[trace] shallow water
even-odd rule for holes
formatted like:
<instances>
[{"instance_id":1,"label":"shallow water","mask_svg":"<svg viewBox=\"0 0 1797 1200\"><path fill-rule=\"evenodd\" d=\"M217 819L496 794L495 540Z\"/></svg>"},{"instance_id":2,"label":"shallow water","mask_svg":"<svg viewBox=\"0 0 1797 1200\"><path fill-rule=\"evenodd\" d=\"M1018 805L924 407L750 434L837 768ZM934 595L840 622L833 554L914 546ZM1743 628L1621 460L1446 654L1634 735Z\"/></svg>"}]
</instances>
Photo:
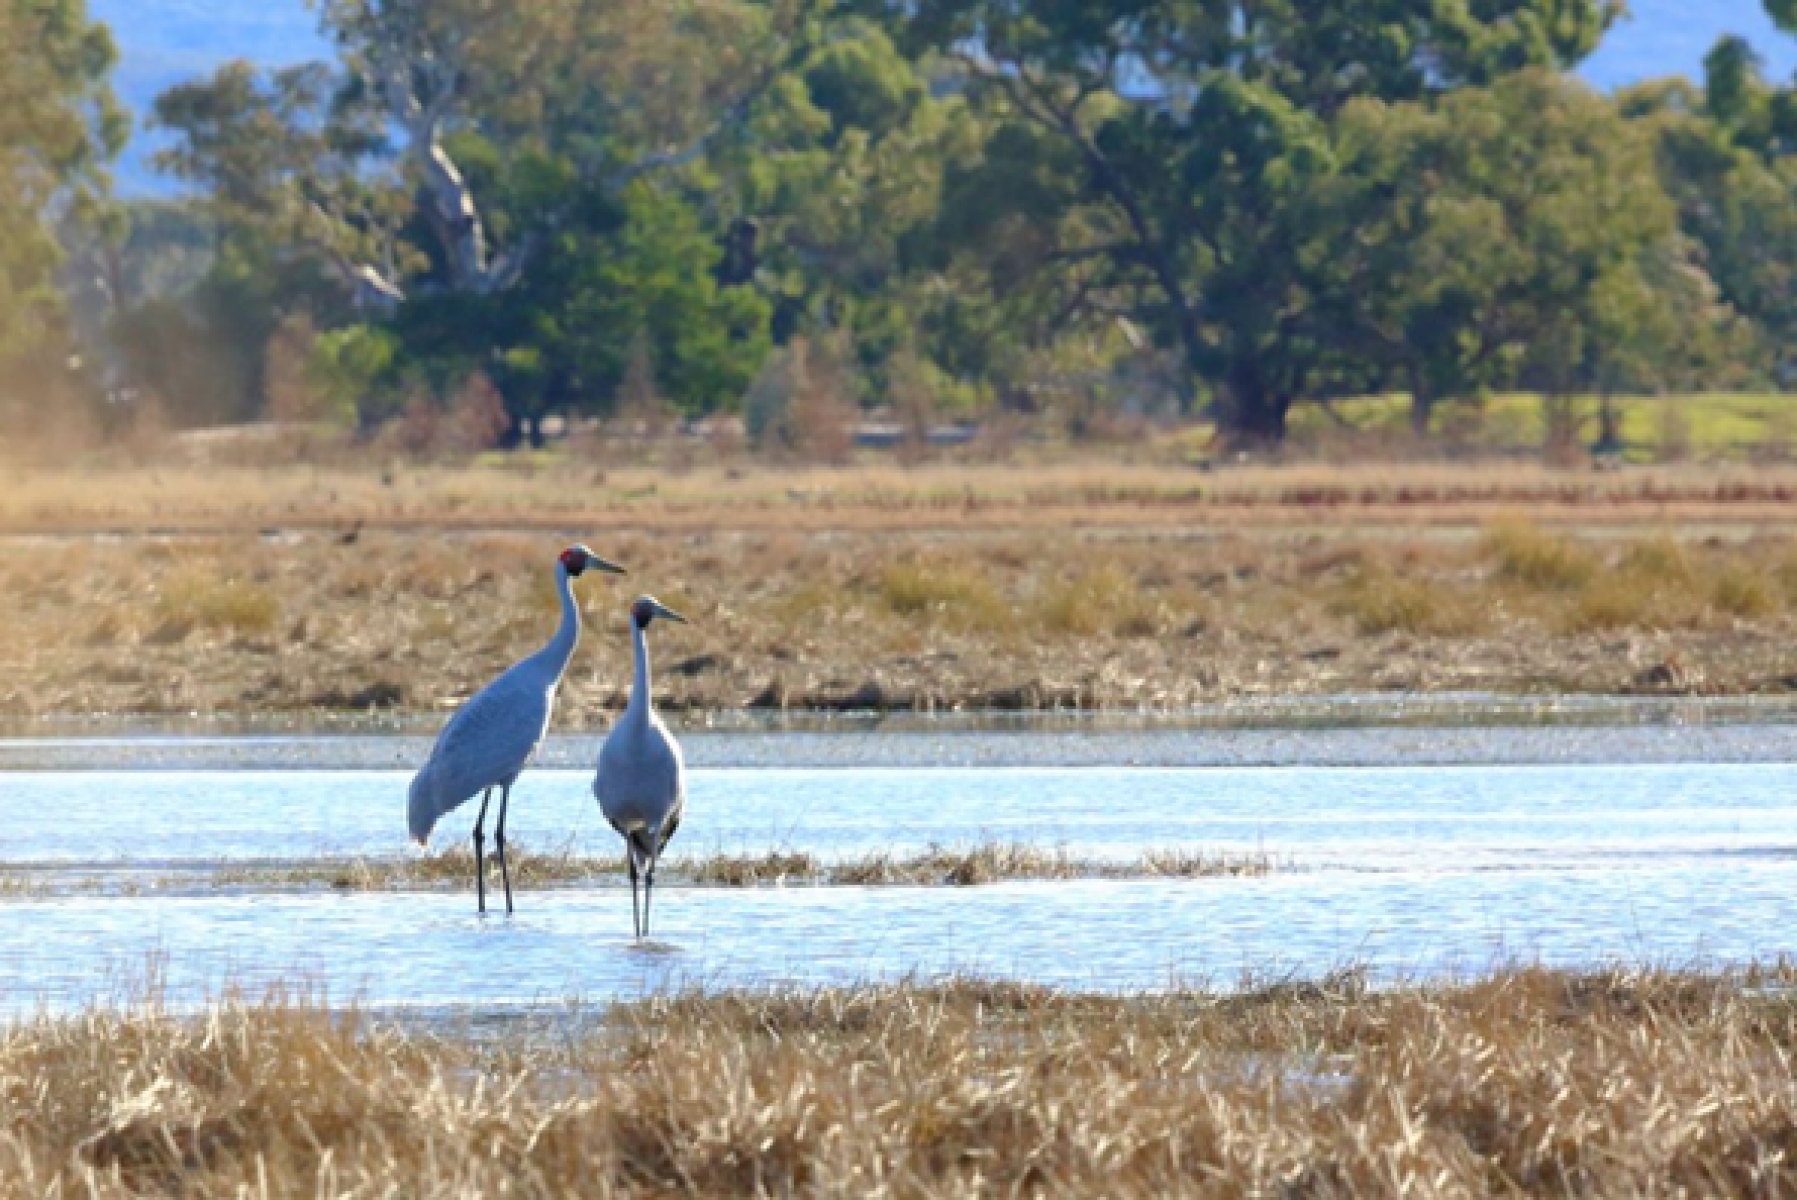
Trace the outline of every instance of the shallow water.
<instances>
[{"instance_id":1,"label":"shallow water","mask_svg":"<svg viewBox=\"0 0 1797 1200\"><path fill-rule=\"evenodd\" d=\"M829 857L998 840L1069 848L1087 857L1125 857L1151 847L1263 852L1296 869L1394 870L1449 857L1457 870L1612 866L1625 860L1797 854L1797 767L1778 764L1646 764L1422 767L849 769L696 769L690 781L688 815L673 853L798 849ZM408 773L392 771L29 772L0 776L0 861L14 866L167 870L348 855L395 857L408 853L403 820ZM585 772L536 770L515 787L507 829L518 844L610 854L619 843L600 817ZM437 847L465 838L473 824L474 806L467 806L442 821L432 840Z\"/></svg>"},{"instance_id":2,"label":"shallow water","mask_svg":"<svg viewBox=\"0 0 1797 1200\"><path fill-rule=\"evenodd\" d=\"M1570 965L1610 959L1746 958L1797 943L1797 863L1725 860L1702 867L1639 867L1626 871L1457 872L1449 867L1383 874L1327 873L1242 881L1030 883L970 888L864 888L666 889L656 897L656 950L638 950L629 943L629 897L621 886L524 894L516 917L475 917L471 896L446 894L189 895L13 902L0 933L0 1009L19 1011L129 993L136 969L154 952L167 995L179 1001L231 983L306 982L373 1006L531 1005L577 997L598 1000L679 984L813 983L974 971L1089 988L1156 988L1180 981L1233 984L1246 973L1313 975L1357 961L1386 976L1473 969L1515 955Z\"/></svg>"},{"instance_id":3,"label":"shallow water","mask_svg":"<svg viewBox=\"0 0 1797 1200\"><path fill-rule=\"evenodd\" d=\"M1797 725L1728 722L1567 728L1260 730L1266 744L1291 746L1282 766L1127 766L1138 744L1122 729L728 732L761 743L756 761L844 761L829 741L982 737L998 762L1040 762L1081 738L1095 766L909 766L706 766L695 769L677 853L786 848L832 857L999 840L1068 848L1088 857L1132 857L1146 847L1265 853L1279 868L1268 878L1021 883L972 888L658 888L655 952L629 946L629 897L623 883L519 892L517 917L476 918L471 885L462 891L373 894L215 886L204 876L218 866L343 855L404 856L405 769L320 769L317 764L410 756L409 739L338 744L309 737L307 769L0 771L0 860L9 876L52 886L80 875L136 884L107 891L0 897L0 1011L59 1008L132 991L153 966L171 1002L185 1005L230 983L305 982L373 1005L500 1006L608 998L681 983L815 982L970 971L1090 987L1155 988L1180 979L1232 983L1246 972L1313 975L1356 961L1382 977L1471 969L1517 955L1566 965L1618 960L1743 959L1797 951L1797 766ZM582 770L535 769L516 788L509 830L519 844L613 852ZM1503 754L1443 765L1418 747L1500 746ZM436 844L466 838L473 812L464 808L441 825ZM1228 730L1146 729L1154 738L1222 739ZM247 747L215 738L227 763Z\"/></svg>"}]
</instances>

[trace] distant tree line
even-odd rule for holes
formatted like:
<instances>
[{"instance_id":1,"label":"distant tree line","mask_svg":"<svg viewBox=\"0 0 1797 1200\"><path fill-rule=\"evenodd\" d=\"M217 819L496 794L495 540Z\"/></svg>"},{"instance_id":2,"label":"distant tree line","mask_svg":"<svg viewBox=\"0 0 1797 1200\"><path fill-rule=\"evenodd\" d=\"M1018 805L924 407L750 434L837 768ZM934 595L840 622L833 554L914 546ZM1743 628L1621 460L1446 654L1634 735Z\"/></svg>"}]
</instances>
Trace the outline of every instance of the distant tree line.
<instances>
[{"instance_id":1,"label":"distant tree line","mask_svg":"<svg viewBox=\"0 0 1797 1200\"><path fill-rule=\"evenodd\" d=\"M604 415L651 404L689 417L743 411L756 436L803 436L804 402L948 411L1038 407L1056 390L1213 418L1233 444L1278 444L1295 407L1373 393L1403 393L1418 434L1498 388L1567 396L1797 383L1797 86L1765 79L1745 42L1725 39L1707 58L1702 81L1664 80L1601 96L1569 75L1621 15L1620 0L1042 0L552 0L322 0L333 60L271 71L235 62L158 98L159 165L184 186L177 199L118 201L106 195L104 166L126 134L106 84L113 47L79 0L0 0L0 385L77 361L89 388L153 396L175 423L326 419L361 428L478 399L502 444L537 439L549 414ZM1763 0L1779 29L1797 36L1797 0Z\"/></svg>"}]
</instances>

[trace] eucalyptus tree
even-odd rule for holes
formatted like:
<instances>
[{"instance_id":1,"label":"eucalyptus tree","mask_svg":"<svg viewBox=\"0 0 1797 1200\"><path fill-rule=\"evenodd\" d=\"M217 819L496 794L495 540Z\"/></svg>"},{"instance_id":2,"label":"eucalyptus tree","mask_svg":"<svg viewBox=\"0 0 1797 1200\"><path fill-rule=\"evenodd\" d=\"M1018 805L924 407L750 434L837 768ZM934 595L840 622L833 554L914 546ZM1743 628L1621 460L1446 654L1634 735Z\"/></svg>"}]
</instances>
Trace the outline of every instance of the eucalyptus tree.
<instances>
[{"instance_id":1,"label":"eucalyptus tree","mask_svg":"<svg viewBox=\"0 0 1797 1200\"><path fill-rule=\"evenodd\" d=\"M63 309L55 275L61 258L56 226L67 218L96 218L109 190L107 166L125 141L128 125L108 84L116 53L106 27L90 19L83 0L0 0L0 360L62 341L56 329Z\"/></svg>"},{"instance_id":2,"label":"eucalyptus tree","mask_svg":"<svg viewBox=\"0 0 1797 1200\"><path fill-rule=\"evenodd\" d=\"M1061 312L1126 318L1181 354L1191 402L1213 388L1223 429L1240 442L1278 442L1294 400L1335 388L1354 367L1317 330L1318 276L1308 265L1344 232L1318 226L1305 199L1339 169L1331 125L1356 97L1417 101L1459 86L1484 84L1530 66L1565 67L1589 52L1621 8L1610 0L1497 0L1476 4L1400 0L1316 5L1287 0L1110 0L1018 5L1005 0L895 2L881 6L910 46L928 46L959 60L970 95L998 122L983 169L959 181L958 196L986 204L988 212L948 214L969 236L968 247L1018 284L1048 290ZM1005 182L1024 183L1007 204Z\"/></svg>"},{"instance_id":3,"label":"eucalyptus tree","mask_svg":"<svg viewBox=\"0 0 1797 1200\"><path fill-rule=\"evenodd\" d=\"M1785 387L1797 382L1797 229L1797 83L1776 84L1763 78L1759 61L1744 41L1724 38L1707 57L1701 88L1679 82L1637 86L1619 97L1623 110L1655 132L1661 179L1676 203L1680 228L1701 253L1702 265L1725 303L1759 328L1763 366ZM1768 13L1787 34L1797 35L1797 4L1792 0L1765 0Z\"/></svg>"},{"instance_id":4,"label":"eucalyptus tree","mask_svg":"<svg viewBox=\"0 0 1797 1200\"><path fill-rule=\"evenodd\" d=\"M1526 367L1551 390L1597 358L1619 361L1627 340L1651 330L1667 349L1673 346L1661 306L1673 299L1690 258L1655 170L1652 137L1620 115L1607 99L1562 76L1535 70L1455 92L1432 104L1358 99L1345 108L1335 130L1339 169L1314 198L1319 224L1345 233L1313 249L1320 336L1382 371L1410 394L1412 429L1426 433L1438 405L1518 381Z\"/></svg>"},{"instance_id":5,"label":"eucalyptus tree","mask_svg":"<svg viewBox=\"0 0 1797 1200\"><path fill-rule=\"evenodd\" d=\"M201 184L222 219L263 242L321 265L370 320L387 320L432 373L485 369L498 380L521 427L551 408L592 400L607 380L591 376L548 304L566 305L570 280L605 281L577 259L607 252L633 219L658 220L697 196L689 186L671 190L660 205L632 198L634 187L697 161L735 131L810 35L812 0L686 0L645 6L614 0L547 0L522 6L502 0L323 0L322 21L338 47L338 60L260 76L242 64L227 65L209 80L179 86L158 99L157 118L178 137L161 161L177 175ZM740 304L719 303L716 316L732 331L741 324ZM615 331L626 346L641 330Z\"/></svg>"}]
</instances>

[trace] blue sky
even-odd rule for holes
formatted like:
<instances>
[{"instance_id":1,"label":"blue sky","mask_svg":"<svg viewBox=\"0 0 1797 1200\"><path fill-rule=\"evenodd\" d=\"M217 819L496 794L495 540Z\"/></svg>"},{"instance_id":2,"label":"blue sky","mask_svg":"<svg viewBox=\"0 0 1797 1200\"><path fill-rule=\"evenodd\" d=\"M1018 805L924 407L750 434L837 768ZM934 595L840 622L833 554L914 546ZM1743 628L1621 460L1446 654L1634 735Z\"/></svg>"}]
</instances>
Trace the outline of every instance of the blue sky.
<instances>
[{"instance_id":1,"label":"blue sky","mask_svg":"<svg viewBox=\"0 0 1797 1200\"><path fill-rule=\"evenodd\" d=\"M111 24L123 55L115 85L123 98L139 114L145 113L155 95L175 82L207 73L220 62L241 56L267 65L284 65L324 56L329 50L317 33L316 13L299 0L88 0L91 13ZM1596 86L1607 88L1673 73L1698 74L1702 58L1720 36L1732 33L1747 37L1765 59L1769 76L1789 80L1797 70L1797 38L1782 35L1770 24L1758 0L1631 0L1632 16L1619 26L1579 72ZM127 192L159 188L147 165L147 144L139 137L120 166L120 183Z\"/></svg>"},{"instance_id":2,"label":"blue sky","mask_svg":"<svg viewBox=\"0 0 1797 1200\"><path fill-rule=\"evenodd\" d=\"M1630 0L1631 15L1611 31L1604 44L1583 66L1579 74L1604 89L1670 74L1700 75L1702 59L1721 36L1732 34L1746 37L1763 56L1768 76L1788 81L1797 70L1797 39L1783 34L1772 25L1759 0Z\"/></svg>"}]
</instances>

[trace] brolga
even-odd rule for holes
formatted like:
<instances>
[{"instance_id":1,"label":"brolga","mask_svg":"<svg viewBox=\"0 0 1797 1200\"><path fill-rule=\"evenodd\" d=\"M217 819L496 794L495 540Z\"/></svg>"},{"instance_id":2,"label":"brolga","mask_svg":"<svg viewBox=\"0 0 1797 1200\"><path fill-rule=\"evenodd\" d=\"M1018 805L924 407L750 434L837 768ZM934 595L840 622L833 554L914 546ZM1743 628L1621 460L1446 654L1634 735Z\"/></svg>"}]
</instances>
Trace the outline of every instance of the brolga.
<instances>
[{"instance_id":1,"label":"brolga","mask_svg":"<svg viewBox=\"0 0 1797 1200\"><path fill-rule=\"evenodd\" d=\"M640 940L648 935L653 883L658 859L680 824L685 800L683 759L678 742L654 710L647 631L654 619L663 618L684 624L687 620L650 596L639 597L631 607L635 674L626 709L601 748L593 789L605 819L625 840L632 894L634 934ZM640 915L638 908L639 875L643 881Z\"/></svg>"},{"instance_id":2,"label":"brolga","mask_svg":"<svg viewBox=\"0 0 1797 1200\"><path fill-rule=\"evenodd\" d=\"M479 912L486 912L485 890L484 822L493 789L501 791L495 839L508 916L514 907L506 853L505 828L510 789L543 740L551 718L556 693L578 641L580 621L571 582L588 570L625 575L625 569L598 556L582 544L563 550L554 568L562 615L556 633L541 650L515 664L471 698L442 729L429 758L410 784L408 800L408 832L423 847L437 821L479 793L482 802L472 833Z\"/></svg>"}]
</instances>

